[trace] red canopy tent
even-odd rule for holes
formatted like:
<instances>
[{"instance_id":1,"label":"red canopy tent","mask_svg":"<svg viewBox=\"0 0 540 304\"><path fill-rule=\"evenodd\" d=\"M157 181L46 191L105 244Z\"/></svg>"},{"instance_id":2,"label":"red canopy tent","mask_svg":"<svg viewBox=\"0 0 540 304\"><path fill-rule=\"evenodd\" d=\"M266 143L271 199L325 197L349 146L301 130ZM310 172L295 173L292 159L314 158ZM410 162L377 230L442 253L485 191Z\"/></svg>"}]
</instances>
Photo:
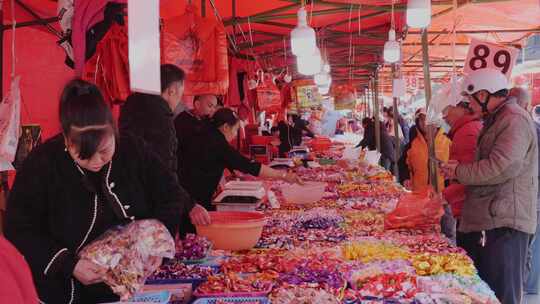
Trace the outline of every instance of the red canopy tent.
<instances>
[{"instance_id":1,"label":"red canopy tent","mask_svg":"<svg viewBox=\"0 0 540 304\"><path fill-rule=\"evenodd\" d=\"M22 122L41 124L44 139L58 132L57 113L57 102L60 89L67 80L73 77L73 71L64 64L65 54L56 43L60 29L55 19L58 2L51 0L14 0L15 20L20 27L16 31L16 74L21 75L21 90L24 103L22 107ZM308 0L306 5L311 26L317 30L320 42L327 51L332 70L334 83L353 82L355 86L365 86L377 67L383 65L382 50L390 25L391 0ZM255 65L270 70L279 70L288 65L291 71L295 70L294 58L290 52L288 40L289 33L296 23L296 12L303 1L291 0L242 1L236 0L192 0L208 18L217 18L223 21L229 35L229 53L237 57L255 61ZM465 32L458 35L458 48L456 54L458 61L463 59L470 37L475 35L502 43L521 44L522 38L538 30L540 11L537 0L504 1L498 0L458 0L458 15L464 15L457 29ZM452 0L433 0L433 20L430 30L430 55L435 61L448 60L451 53L448 35L439 33L452 29ZM414 31L406 31L404 16L407 0L395 0L397 36L405 37L403 52L405 63L402 70L421 73L420 35ZM3 88L8 88L11 74L11 30L7 30L12 21L11 1L3 1ZM161 0L163 19L182 14L189 0ZM450 70L447 63L436 62L432 68L443 74ZM502 29L516 29L516 32L501 32ZM284 58L284 43L287 49L287 63ZM44 19L36 22L37 17ZM381 80L381 85L388 83Z\"/></svg>"}]
</instances>

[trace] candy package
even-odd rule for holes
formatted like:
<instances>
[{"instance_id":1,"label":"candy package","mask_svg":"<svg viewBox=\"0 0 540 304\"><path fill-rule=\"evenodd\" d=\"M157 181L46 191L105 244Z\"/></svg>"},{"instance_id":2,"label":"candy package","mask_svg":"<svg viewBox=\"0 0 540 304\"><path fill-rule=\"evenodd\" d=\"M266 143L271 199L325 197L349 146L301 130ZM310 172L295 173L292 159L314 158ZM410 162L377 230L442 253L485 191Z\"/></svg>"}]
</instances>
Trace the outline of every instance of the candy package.
<instances>
[{"instance_id":1,"label":"candy package","mask_svg":"<svg viewBox=\"0 0 540 304\"><path fill-rule=\"evenodd\" d=\"M139 220L124 226L118 226L110 229L92 243L88 245L79 253L79 257L90 261L107 269L104 281L123 300L127 300L143 286L146 278L156 271L160 265L162 258L173 258L175 254L175 241L163 224L156 220Z\"/></svg>"}]
</instances>

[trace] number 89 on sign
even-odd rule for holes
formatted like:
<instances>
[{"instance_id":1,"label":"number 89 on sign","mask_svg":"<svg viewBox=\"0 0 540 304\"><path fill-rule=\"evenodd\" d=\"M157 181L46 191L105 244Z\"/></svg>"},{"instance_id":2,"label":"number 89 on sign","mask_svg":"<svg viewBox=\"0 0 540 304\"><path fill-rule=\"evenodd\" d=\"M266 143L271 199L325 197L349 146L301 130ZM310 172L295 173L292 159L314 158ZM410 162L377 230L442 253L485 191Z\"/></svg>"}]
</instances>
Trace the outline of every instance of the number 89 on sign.
<instances>
[{"instance_id":1,"label":"number 89 on sign","mask_svg":"<svg viewBox=\"0 0 540 304\"><path fill-rule=\"evenodd\" d=\"M488 68L499 70L508 78L510 78L512 70L515 64L517 58L518 50L514 48L493 44L473 39L472 38L464 68L464 73L468 74L473 71L481 69Z\"/></svg>"}]
</instances>

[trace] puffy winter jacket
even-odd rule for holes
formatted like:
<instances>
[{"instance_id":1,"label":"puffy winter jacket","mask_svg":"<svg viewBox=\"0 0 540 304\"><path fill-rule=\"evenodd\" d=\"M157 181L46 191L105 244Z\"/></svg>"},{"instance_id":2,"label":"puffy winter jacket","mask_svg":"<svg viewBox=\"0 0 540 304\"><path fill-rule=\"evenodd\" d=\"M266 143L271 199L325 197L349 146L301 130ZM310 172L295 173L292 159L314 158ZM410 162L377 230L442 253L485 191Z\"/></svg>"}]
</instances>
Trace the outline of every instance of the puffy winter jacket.
<instances>
[{"instance_id":1,"label":"puffy winter jacket","mask_svg":"<svg viewBox=\"0 0 540 304\"><path fill-rule=\"evenodd\" d=\"M407 153L407 163L409 168L413 191L420 191L425 190L429 183L429 172L428 168L429 156L428 145L422 133L418 132L417 135L411 143L411 147ZM440 160L446 162L449 160L449 154L450 146L452 143L450 139L445 135L443 130L440 129L435 138L435 156ZM444 189L444 178L440 172L438 172L438 187L440 190Z\"/></svg>"},{"instance_id":2,"label":"puffy winter jacket","mask_svg":"<svg viewBox=\"0 0 540 304\"><path fill-rule=\"evenodd\" d=\"M458 181L466 186L466 196L459 229L462 232L477 232L505 227L531 234L536 232L537 218L536 206L538 186L538 147L536 129L530 115L513 100L509 99L494 111L484 122L484 128L479 137L475 162L468 164L461 164L457 167L456 174Z\"/></svg>"},{"instance_id":3,"label":"puffy winter jacket","mask_svg":"<svg viewBox=\"0 0 540 304\"><path fill-rule=\"evenodd\" d=\"M452 140L452 144L450 150L450 159L459 161L461 163L470 163L475 160L475 156L478 137L482 128L482 122L471 115L466 115L456 122L452 128L449 135ZM450 203L454 217L459 218L463 207L463 203L465 199L465 186L453 181L443 192L444 198Z\"/></svg>"}]
</instances>

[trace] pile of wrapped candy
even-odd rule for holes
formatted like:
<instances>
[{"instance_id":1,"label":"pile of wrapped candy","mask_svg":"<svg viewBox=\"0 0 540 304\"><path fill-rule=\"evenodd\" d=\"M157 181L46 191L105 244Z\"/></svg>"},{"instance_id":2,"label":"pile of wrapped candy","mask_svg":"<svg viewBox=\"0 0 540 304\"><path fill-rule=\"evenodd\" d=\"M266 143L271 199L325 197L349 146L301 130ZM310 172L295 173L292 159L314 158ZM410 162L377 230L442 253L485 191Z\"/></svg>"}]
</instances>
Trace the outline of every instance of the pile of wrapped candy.
<instances>
[{"instance_id":1,"label":"pile of wrapped candy","mask_svg":"<svg viewBox=\"0 0 540 304\"><path fill-rule=\"evenodd\" d=\"M153 274L148 278L148 281L175 280L203 280L207 278L212 275L216 274L216 269L210 266L195 265L187 265L177 260L172 260L167 262L166 262Z\"/></svg>"},{"instance_id":2,"label":"pile of wrapped candy","mask_svg":"<svg viewBox=\"0 0 540 304\"><path fill-rule=\"evenodd\" d=\"M175 257L177 260L184 261L199 260L204 259L207 255L211 247L210 241L203 237L198 236L194 234L187 234L183 240L179 238L176 241L176 252Z\"/></svg>"},{"instance_id":3,"label":"pile of wrapped candy","mask_svg":"<svg viewBox=\"0 0 540 304\"><path fill-rule=\"evenodd\" d=\"M482 303L495 304L499 303L492 291L478 276L471 260L466 253L441 235L438 227L428 226L400 227L390 230L385 225L385 220L397 207L407 194L403 188L393 182L391 175L379 167L361 163L349 168L339 161L336 165L323 166L319 168L299 168L298 173L304 180L324 181L328 183L325 196L321 201L309 205L285 204L280 195L278 181L264 185L268 189L275 189L282 208L263 210L268 219L256 247L250 251L236 252L210 251L211 256L219 255L223 260L217 272L200 266L185 266L182 261L202 258L210 244L194 236L188 236L177 248L178 253L175 260L164 265L152 278L201 278L206 280L195 291L195 296L268 296L272 303L282 304L391 303L415 304L450 303Z\"/></svg>"}]
</instances>

